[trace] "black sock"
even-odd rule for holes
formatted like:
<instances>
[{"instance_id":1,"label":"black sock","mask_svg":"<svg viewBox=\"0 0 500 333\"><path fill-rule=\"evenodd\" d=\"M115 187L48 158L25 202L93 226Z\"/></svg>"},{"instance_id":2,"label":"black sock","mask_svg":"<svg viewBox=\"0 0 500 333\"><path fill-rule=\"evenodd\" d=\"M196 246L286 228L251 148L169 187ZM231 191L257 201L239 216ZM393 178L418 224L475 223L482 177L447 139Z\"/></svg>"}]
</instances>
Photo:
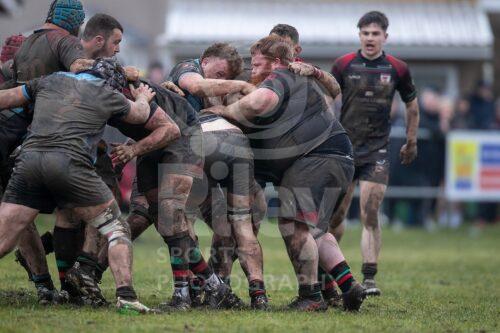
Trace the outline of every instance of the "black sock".
<instances>
[{"instance_id":1,"label":"black sock","mask_svg":"<svg viewBox=\"0 0 500 333\"><path fill-rule=\"evenodd\" d=\"M62 228L57 226L54 228L53 239L54 249L57 267L59 272L59 277L61 284L61 290L68 290L68 287L65 281L65 277L66 271L72 267L76 260L79 249L79 236L81 232L81 228Z\"/></svg>"},{"instance_id":2,"label":"black sock","mask_svg":"<svg viewBox=\"0 0 500 333\"><path fill-rule=\"evenodd\" d=\"M189 286L189 279L190 275L189 266L189 255L191 242L189 241L191 240L190 236L186 234L176 238L170 237L165 237L164 239L169 249L171 266L174 279L174 288L184 288Z\"/></svg>"},{"instance_id":3,"label":"black sock","mask_svg":"<svg viewBox=\"0 0 500 333\"><path fill-rule=\"evenodd\" d=\"M51 278L50 274L36 275L33 274L32 277L33 282L34 282L36 287L45 287L50 290L53 290L54 288L53 282Z\"/></svg>"},{"instance_id":4,"label":"black sock","mask_svg":"<svg viewBox=\"0 0 500 333\"><path fill-rule=\"evenodd\" d=\"M309 285L299 285L299 297L309 299L318 302L322 300L321 290L321 286L320 282L315 284Z\"/></svg>"},{"instance_id":5,"label":"black sock","mask_svg":"<svg viewBox=\"0 0 500 333\"><path fill-rule=\"evenodd\" d=\"M361 270L365 280L368 279L372 279L372 281L377 273L377 263L363 263L362 268L362 270Z\"/></svg>"},{"instance_id":6,"label":"black sock","mask_svg":"<svg viewBox=\"0 0 500 333\"><path fill-rule=\"evenodd\" d=\"M108 265L103 263L101 264L98 263L96 266L95 273L96 280L100 282L102 280L102 276L105 271L107 270L108 266Z\"/></svg>"},{"instance_id":7,"label":"black sock","mask_svg":"<svg viewBox=\"0 0 500 333\"><path fill-rule=\"evenodd\" d=\"M344 293L350 290L352 286L355 282L355 279L354 279L349 266L345 261L343 261L333 268L330 272L330 273L335 279L337 283L337 284L343 293Z\"/></svg>"},{"instance_id":8,"label":"black sock","mask_svg":"<svg viewBox=\"0 0 500 333\"><path fill-rule=\"evenodd\" d=\"M230 276L222 277L219 276L222 281L228 286L231 287L231 280Z\"/></svg>"},{"instance_id":9,"label":"black sock","mask_svg":"<svg viewBox=\"0 0 500 333\"><path fill-rule=\"evenodd\" d=\"M260 280L253 280L249 282L249 295L252 299L253 298L260 295L265 295L266 293L264 282Z\"/></svg>"},{"instance_id":10,"label":"black sock","mask_svg":"<svg viewBox=\"0 0 500 333\"><path fill-rule=\"evenodd\" d=\"M45 254L47 255L53 252L54 252L54 247L53 236L51 232L49 231L48 231L42 235L41 238L42 243L44 248Z\"/></svg>"},{"instance_id":11,"label":"black sock","mask_svg":"<svg viewBox=\"0 0 500 333\"><path fill-rule=\"evenodd\" d=\"M95 273L97 265L98 265L97 258L87 253L83 252L81 252L77 258L77 262L79 263L81 268L84 272L93 276L95 276Z\"/></svg>"},{"instance_id":12,"label":"black sock","mask_svg":"<svg viewBox=\"0 0 500 333\"><path fill-rule=\"evenodd\" d=\"M124 286L116 289L116 297L120 297L124 299L129 301L133 301L137 300L137 296L132 286Z\"/></svg>"}]
</instances>

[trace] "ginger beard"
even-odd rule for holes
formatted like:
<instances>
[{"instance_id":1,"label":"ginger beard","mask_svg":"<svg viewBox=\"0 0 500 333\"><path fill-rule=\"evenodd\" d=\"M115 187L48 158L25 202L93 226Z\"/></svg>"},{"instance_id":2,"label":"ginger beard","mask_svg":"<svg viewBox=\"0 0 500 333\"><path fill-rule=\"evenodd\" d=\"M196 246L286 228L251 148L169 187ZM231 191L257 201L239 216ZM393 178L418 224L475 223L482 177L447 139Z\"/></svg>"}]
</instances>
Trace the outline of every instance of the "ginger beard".
<instances>
[{"instance_id":1,"label":"ginger beard","mask_svg":"<svg viewBox=\"0 0 500 333\"><path fill-rule=\"evenodd\" d=\"M272 66L272 62L269 58L265 56L260 53L255 53L257 54L252 55L252 60L251 62L252 66L252 70L250 82L251 83L256 86L263 82L271 73L273 69Z\"/></svg>"}]
</instances>

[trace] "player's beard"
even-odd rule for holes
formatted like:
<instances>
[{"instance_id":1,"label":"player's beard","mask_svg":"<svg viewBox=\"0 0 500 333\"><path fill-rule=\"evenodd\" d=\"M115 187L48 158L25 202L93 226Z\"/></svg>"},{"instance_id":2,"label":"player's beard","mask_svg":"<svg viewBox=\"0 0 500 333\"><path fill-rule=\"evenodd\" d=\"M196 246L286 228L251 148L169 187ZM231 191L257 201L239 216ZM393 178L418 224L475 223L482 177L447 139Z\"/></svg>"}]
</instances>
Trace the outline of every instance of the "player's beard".
<instances>
[{"instance_id":1,"label":"player's beard","mask_svg":"<svg viewBox=\"0 0 500 333\"><path fill-rule=\"evenodd\" d=\"M250 83L256 86L263 82L269 75L271 72L272 71L267 72L267 70L265 73L261 73L256 75L252 75L251 80L250 78Z\"/></svg>"}]
</instances>

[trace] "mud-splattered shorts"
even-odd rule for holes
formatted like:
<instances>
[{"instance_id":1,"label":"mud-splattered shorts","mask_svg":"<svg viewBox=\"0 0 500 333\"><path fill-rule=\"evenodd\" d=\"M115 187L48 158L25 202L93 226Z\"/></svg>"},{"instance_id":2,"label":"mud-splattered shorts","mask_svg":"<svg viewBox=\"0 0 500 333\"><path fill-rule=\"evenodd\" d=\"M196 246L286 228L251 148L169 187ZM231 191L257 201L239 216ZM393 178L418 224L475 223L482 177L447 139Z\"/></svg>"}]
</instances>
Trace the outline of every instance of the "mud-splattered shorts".
<instances>
[{"instance_id":1,"label":"mud-splattered shorts","mask_svg":"<svg viewBox=\"0 0 500 333\"><path fill-rule=\"evenodd\" d=\"M314 229L318 229L325 233L328 229L330 220L346 193L348 187L352 181L354 172L354 164L351 158L337 155L317 154L311 154L300 158L289 168L285 172L278 191L280 202L280 217L286 219L292 220L305 223Z\"/></svg>"},{"instance_id":2,"label":"mud-splattered shorts","mask_svg":"<svg viewBox=\"0 0 500 333\"><path fill-rule=\"evenodd\" d=\"M62 152L51 152L23 151L17 158L13 173L5 192L3 202L22 205L45 212L51 212L55 207L62 208L89 207L103 204L113 199L113 195L108 187L98 175L91 164Z\"/></svg>"}]
</instances>

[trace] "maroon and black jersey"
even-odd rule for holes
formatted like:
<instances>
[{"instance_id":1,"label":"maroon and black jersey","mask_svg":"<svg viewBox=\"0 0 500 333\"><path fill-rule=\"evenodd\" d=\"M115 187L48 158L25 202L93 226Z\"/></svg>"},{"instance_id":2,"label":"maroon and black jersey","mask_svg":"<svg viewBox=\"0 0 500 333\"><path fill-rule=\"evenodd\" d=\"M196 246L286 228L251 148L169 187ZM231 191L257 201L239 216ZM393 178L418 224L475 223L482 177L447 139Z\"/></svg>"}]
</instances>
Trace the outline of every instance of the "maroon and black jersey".
<instances>
[{"instance_id":1,"label":"maroon and black jersey","mask_svg":"<svg viewBox=\"0 0 500 333\"><path fill-rule=\"evenodd\" d=\"M351 53L336 59L332 69L332 73L339 83L342 90L342 106L340 119L341 123L346 130L353 144L355 157L358 162L367 160L381 150L385 150L388 144L391 126L390 117L391 106L396 89L406 104L416 98L416 90L413 83L410 72L406 63L390 55L383 53L378 59L370 60L363 57L360 51L356 53Z\"/></svg>"}]
</instances>

